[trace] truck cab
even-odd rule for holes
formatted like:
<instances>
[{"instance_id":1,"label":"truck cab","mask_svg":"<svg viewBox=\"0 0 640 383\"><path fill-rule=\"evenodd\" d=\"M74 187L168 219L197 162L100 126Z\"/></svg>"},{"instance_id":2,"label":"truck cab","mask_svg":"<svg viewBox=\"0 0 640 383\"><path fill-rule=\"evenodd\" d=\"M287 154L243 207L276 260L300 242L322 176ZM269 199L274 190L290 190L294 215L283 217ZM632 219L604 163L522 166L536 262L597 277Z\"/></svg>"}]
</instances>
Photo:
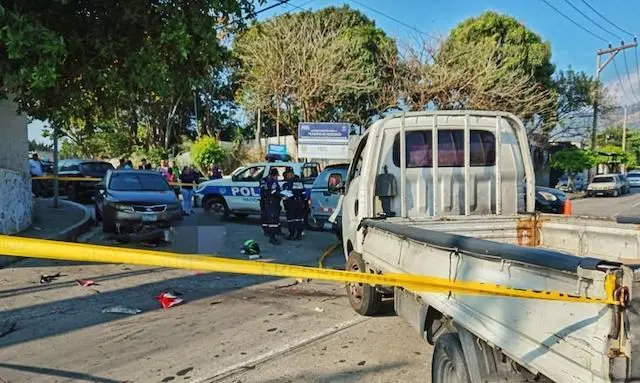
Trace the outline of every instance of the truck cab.
<instances>
[{"instance_id":1,"label":"truck cab","mask_svg":"<svg viewBox=\"0 0 640 383\"><path fill-rule=\"evenodd\" d=\"M207 181L200 184L196 190L197 197L201 199L203 208L207 211L221 218L227 218L232 214L239 217L245 217L251 214L260 214L260 193L259 182L274 168L278 169L281 186L284 182L283 173L288 169L292 169L294 173L301 178L308 192L320 171L319 164L314 162L303 163L299 162L287 162L276 161L272 162L266 162L252 163L235 170L230 177Z\"/></svg>"}]
</instances>

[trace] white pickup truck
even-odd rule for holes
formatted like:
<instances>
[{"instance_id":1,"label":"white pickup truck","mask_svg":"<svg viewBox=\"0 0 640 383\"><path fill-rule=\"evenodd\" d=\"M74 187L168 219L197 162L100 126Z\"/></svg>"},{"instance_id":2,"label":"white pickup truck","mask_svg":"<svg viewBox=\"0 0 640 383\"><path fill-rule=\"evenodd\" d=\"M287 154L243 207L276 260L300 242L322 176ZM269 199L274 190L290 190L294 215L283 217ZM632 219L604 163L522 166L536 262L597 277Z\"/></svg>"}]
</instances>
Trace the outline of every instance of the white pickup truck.
<instances>
[{"instance_id":1,"label":"white pickup truck","mask_svg":"<svg viewBox=\"0 0 640 383\"><path fill-rule=\"evenodd\" d=\"M432 362L432 382L506 382L549 381L578 383L640 380L640 294L634 291L640 287L640 232L637 226L619 224L607 219L583 218L534 214L534 176L525 129L519 119L509 113L470 111L397 113L374 123L363 136L349 169L345 187L340 183L331 190L344 193L341 200L344 251L348 270L370 273L404 273L511 286L518 289L553 290L572 295L605 298L605 276L616 276L615 296L623 302L621 306L590 303L572 303L532 299L419 292L358 284L347 285L348 300L357 312L364 315L377 314L383 298L393 296L396 311L431 344L435 345Z\"/></svg>"}]
</instances>

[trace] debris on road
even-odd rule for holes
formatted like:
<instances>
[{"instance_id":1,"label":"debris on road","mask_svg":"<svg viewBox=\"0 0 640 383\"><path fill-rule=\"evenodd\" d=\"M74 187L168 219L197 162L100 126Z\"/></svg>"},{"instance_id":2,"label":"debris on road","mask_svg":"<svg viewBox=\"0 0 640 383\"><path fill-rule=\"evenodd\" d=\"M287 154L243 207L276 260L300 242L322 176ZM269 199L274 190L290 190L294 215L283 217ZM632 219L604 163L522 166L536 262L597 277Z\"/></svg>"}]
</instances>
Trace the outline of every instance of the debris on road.
<instances>
[{"instance_id":1,"label":"debris on road","mask_svg":"<svg viewBox=\"0 0 640 383\"><path fill-rule=\"evenodd\" d=\"M170 308L180 304L184 303L184 299L180 298L179 298L175 295L182 295L180 294L174 294L166 292L162 292L164 293L159 294L156 298L164 309Z\"/></svg>"},{"instance_id":2,"label":"debris on road","mask_svg":"<svg viewBox=\"0 0 640 383\"><path fill-rule=\"evenodd\" d=\"M91 280L87 280L79 279L75 281L77 282L79 286L84 287L94 286L98 285L95 281Z\"/></svg>"},{"instance_id":3,"label":"debris on road","mask_svg":"<svg viewBox=\"0 0 640 383\"><path fill-rule=\"evenodd\" d=\"M295 286L299 284L298 280L297 280L292 283L286 285L276 286L273 288L278 289L279 289L291 287Z\"/></svg>"},{"instance_id":4,"label":"debris on road","mask_svg":"<svg viewBox=\"0 0 640 383\"><path fill-rule=\"evenodd\" d=\"M366 361L361 361L356 364L359 366L364 366L366 363Z\"/></svg>"},{"instance_id":5,"label":"debris on road","mask_svg":"<svg viewBox=\"0 0 640 383\"><path fill-rule=\"evenodd\" d=\"M61 273L55 273L57 274L49 275L41 275L40 279L40 283L43 284L50 283L55 280L61 276Z\"/></svg>"},{"instance_id":6,"label":"debris on road","mask_svg":"<svg viewBox=\"0 0 640 383\"><path fill-rule=\"evenodd\" d=\"M248 259L252 260L259 259L262 257L258 254L252 254L248 256Z\"/></svg>"},{"instance_id":7,"label":"debris on road","mask_svg":"<svg viewBox=\"0 0 640 383\"><path fill-rule=\"evenodd\" d=\"M320 307L315 307L314 311L321 313L324 312L324 309Z\"/></svg>"},{"instance_id":8,"label":"debris on road","mask_svg":"<svg viewBox=\"0 0 640 383\"><path fill-rule=\"evenodd\" d=\"M217 305L222 303L222 301L214 301L209 304L211 305Z\"/></svg>"},{"instance_id":9,"label":"debris on road","mask_svg":"<svg viewBox=\"0 0 640 383\"><path fill-rule=\"evenodd\" d=\"M118 305L119 306L114 306L106 308L102 310L102 313L107 313L126 314L133 315L138 314L142 312L143 311L139 309L135 309L124 306Z\"/></svg>"},{"instance_id":10,"label":"debris on road","mask_svg":"<svg viewBox=\"0 0 640 383\"><path fill-rule=\"evenodd\" d=\"M13 332L17 329L17 321L12 321L8 320L0 324L0 338Z\"/></svg>"}]
</instances>

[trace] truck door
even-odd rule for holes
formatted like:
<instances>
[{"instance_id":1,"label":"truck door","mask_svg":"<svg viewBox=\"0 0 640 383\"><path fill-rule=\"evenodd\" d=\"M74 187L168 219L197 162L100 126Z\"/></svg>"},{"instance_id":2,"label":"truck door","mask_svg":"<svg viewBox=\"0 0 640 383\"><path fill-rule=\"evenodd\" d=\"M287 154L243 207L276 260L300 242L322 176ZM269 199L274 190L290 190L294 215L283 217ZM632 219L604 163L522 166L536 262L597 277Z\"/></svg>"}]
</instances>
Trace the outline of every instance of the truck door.
<instances>
[{"instance_id":1,"label":"truck door","mask_svg":"<svg viewBox=\"0 0 640 383\"><path fill-rule=\"evenodd\" d=\"M260 197L259 182L266 174L264 165L255 165L245 169L232 176L232 181L227 194L225 192L227 204L230 210L235 211L259 211L259 199Z\"/></svg>"},{"instance_id":2,"label":"truck door","mask_svg":"<svg viewBox=\"0 0 640 383\"><path fill-rule=\"evenodd\" d=\"M364 151L368 137L366 134L362 138L357 148L350 166L347 179L345 194L342 200L341 206L337 207L334 213L336 217L341 209L342 216L342 229L344 233L351 233L351 239L355 241L354 246L360 242L356 239L359 222L359 216L363 213L367 214L362 210L367 206L366 201L359 201L360 184L363 178L361 174L363 169Z\"/></svg>"}]
</instances>

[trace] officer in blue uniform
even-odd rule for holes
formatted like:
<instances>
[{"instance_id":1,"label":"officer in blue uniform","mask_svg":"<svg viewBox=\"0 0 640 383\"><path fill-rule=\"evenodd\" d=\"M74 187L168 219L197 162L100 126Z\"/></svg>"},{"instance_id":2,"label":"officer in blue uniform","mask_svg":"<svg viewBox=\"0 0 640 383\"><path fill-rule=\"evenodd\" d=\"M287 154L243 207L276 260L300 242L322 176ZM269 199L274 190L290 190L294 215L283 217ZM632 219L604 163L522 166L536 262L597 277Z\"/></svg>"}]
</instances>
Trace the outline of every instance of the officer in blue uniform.
<instances>
[{"instance_id":1,"label":"officer in blue uniform","mask_svg":"<svg viewBox=\"0 0 640 383\"><path fill-rule=\"evenodd\" d=\"M290 196L285 200L284 204L285 206L289 233L288 240L301 240L304 227L304 217L306 202L306 196L303 184L299 176L295 175L292 170L288 170L285 174L285 182L282 189L285 190L290 191Z\"/></svg>"},{"instance_id":2,"label":"officer in blue uniform","mask_svg":"<svg viewBox=\"0 0 640 383\"><path fill-rule=\"evenodd\" d=\"M280 243L275 236L280 232L280 215L281 189L278 180L279 173L277 168L272 168L269 173L269 176L265 178L261 184L261 211L263 219L262 227L266 234L269 238L269 242L275 245L279 245Z\"/></svg>"}]
</instances>

